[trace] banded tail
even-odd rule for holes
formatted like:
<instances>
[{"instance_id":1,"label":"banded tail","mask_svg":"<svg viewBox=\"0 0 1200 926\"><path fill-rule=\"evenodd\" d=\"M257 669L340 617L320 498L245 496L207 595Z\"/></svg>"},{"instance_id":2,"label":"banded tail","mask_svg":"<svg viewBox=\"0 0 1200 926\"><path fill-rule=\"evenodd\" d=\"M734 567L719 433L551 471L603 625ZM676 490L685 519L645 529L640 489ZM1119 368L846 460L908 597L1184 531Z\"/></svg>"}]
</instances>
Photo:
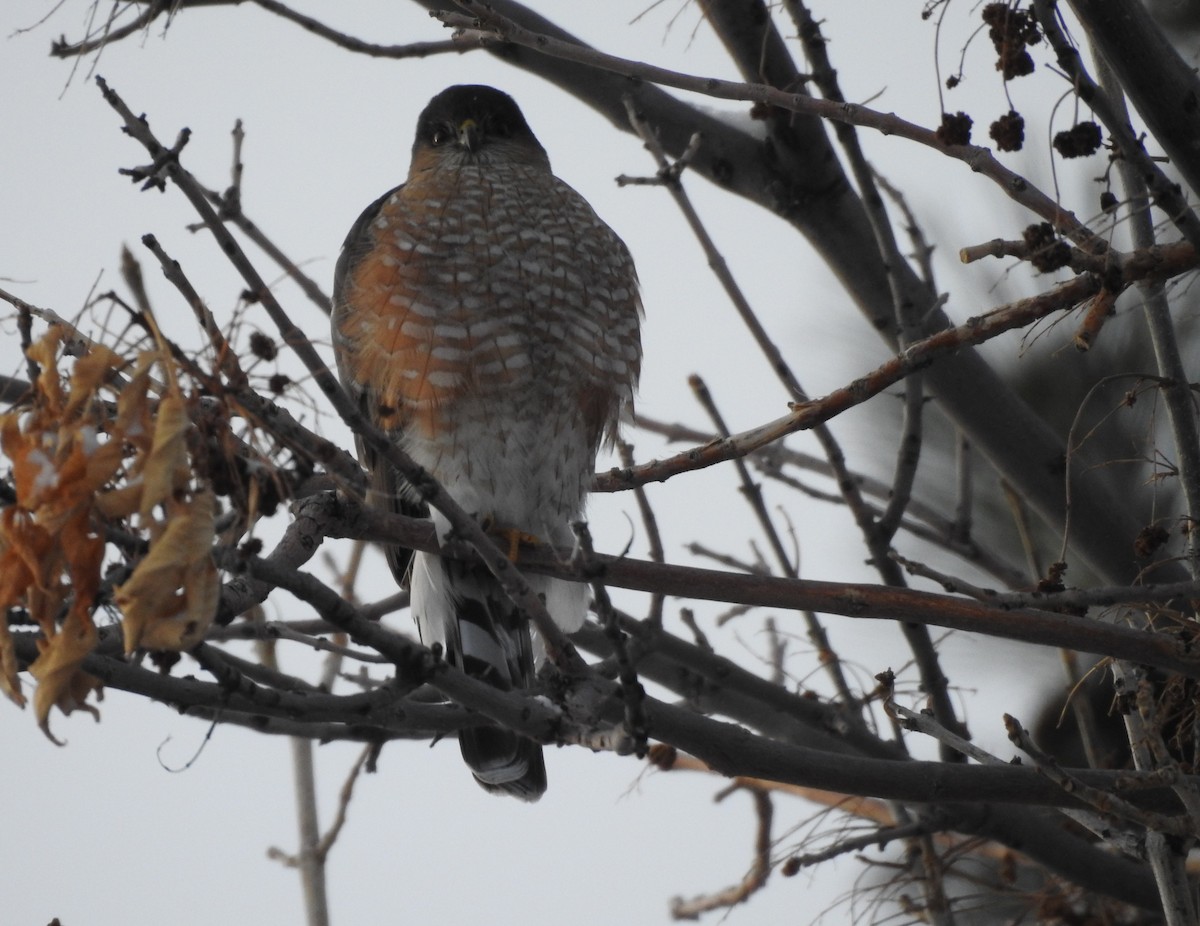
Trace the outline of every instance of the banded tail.
<instances>
[{"instance_id":1,"label":"banded tail","mask_svg":"<svg viewBox=\"0 0 1200 926\"><path fill-rule=\"evenodd\" d=\"M418 552L412 565L412 605L424 644L442 643L447 660L468 674L502 690L531 688L537 668L529 623L486 569ZM507 794L530 802L538 800L548 786L541 746L513 732L494 726L478 726L459 731L460 749L477 782L488 792Z\"/></svg>"}]
</instances>

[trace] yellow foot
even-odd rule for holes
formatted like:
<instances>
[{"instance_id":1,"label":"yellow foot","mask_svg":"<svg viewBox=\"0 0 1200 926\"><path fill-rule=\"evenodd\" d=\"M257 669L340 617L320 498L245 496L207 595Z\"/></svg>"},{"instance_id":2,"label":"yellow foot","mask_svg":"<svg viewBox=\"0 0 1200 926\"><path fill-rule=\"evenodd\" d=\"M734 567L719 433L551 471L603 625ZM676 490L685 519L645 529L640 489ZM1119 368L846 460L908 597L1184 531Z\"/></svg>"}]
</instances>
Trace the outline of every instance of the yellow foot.
<instances>
[{"instance_id":1,"label":"yellow foot","mask_svg":"<svg viewBox=\"0 0 1200 926\"><path fill-rule=\"evenodd\" d=\"M506 528L497 526L494 519L490 515L481 519L481 523L484 530L499 540L502 546L506 548L508 560L514 563L518 560L519 548L522 544L529 545L537 545L542 541L538 536L515 528Z\"/></svg>"}]
</instances>

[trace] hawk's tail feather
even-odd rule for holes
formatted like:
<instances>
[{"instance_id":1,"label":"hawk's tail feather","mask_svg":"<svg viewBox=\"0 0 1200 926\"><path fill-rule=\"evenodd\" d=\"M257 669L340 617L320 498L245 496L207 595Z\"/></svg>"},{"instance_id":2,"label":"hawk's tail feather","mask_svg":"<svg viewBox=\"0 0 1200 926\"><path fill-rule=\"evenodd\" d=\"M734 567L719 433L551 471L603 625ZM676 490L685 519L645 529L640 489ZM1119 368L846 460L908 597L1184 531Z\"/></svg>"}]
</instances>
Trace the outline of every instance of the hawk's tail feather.
<instances>
[{"instance_id":1,"label":"hawk's tail feather","mask_svg":"<svg viewBox=\"0 0 1200 926\"><path fill-rule=\"evenodd\" d=\"M478 727L461 730L459 734L460 746L464 760L471 769L476 781L486 790L493 793L504 793L530 802L538 800L547 788L547 779L541 746L510 731L494 727Z\"/></svg>"},{"instance_id":2,"label":"hawk's tail feather","mask_svg":"<svg viewBox=\"0 0 1200 926\"><path fill-rule=\"evenodd\" d=\"M525 689L534 684L535 660L529 623L486 570L451 561L441 561L449 593L444 600L451 606L451 613L443 616L447 658L469 675L502 690ZM547 788L542 746L510 730L488 725L463 729L458 735L462 756L480 785L490 792L508 794L527 801L536 801Z\"/></svg>"}]
</instances>

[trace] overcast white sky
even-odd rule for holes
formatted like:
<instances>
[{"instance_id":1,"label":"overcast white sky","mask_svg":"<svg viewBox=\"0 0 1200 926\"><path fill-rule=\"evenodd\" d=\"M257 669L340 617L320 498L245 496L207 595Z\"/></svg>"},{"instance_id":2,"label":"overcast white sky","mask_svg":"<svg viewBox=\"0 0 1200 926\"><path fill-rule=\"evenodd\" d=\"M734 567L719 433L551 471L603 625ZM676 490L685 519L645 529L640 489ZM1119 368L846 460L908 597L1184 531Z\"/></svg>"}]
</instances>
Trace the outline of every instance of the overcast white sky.
<instances>
[{"instance_id":1,"label":"overcast white sky","mask_svg":"<svg viewBox=\"0 0 1200 926\"><path fill-rule=\"evenodd\" d=\"M145 162L89 78L100 73L166 140L191 127L184 163L211 187L228 183L231 126L240 117L246 126L244 208L282 248L328 289L340 242L362 208L405 176L415 117L432 94L452 83L489 82L515 95L560 176L580 190L628 243L640 268L647 310L642 411L704 427L685 380L692 371L706 376L735 432L783 413L786 396L761 369L752 342L736 323L664 192L615 186L614 176L650 172L652 162L636 143L547 85L482 53L397 62L350 55L252 6L191 11L81 63L49 58L50 40L81 35L91 4L66 0L45 25L34 25L52 6L43 0L9 0L0 7L0 285L30 302L73 317L95 291L122 288L115 270L122 242L144 258L152 299L169 334L196 343L190 314L138 243L150 231L182 263L219 319L231 320L242 286L205 235L184 230L194 218L179 193L139 193L116 169ZM661 923L670 897L710 891L740 879L749 862L754 820L744 794L714 806L719 780L645 773L634 760L561 749L547 755L551 790L535 807L489 797L472 783L453 743L388 746L378 775L363 777L328 872L335 923ZM64 750L44 740L29 714L0 703L0 909L5 923L35 926L58 916L65 926L156 923L299 923L303 912L297 876L264 856L268 846L294 847L288 742L220 727L191 768L174 774L201 746L206 726L111 691L98 726L83 714L52 720ZM811 394L821 394L877 364L887 354L803 241L765 213L711 191L698 178L689 185L726 257ZM932 26L919 20L920 0L815 1L848 97L929 125L938 121ZM574 5L572 29L607 51L697 73L736 78L694 7L672 2L643 13L651 0L618 0ZM985 192L967 169L903 142L867 137L875 162L901 187L939 177L932 201L914 202L948 255L960 246L1019 231L999 193ZM669 559L685 562L684 544L695 539L744 556L743 511L714 508L711 499L734 496L728 467L651 488L661 512ZM776 884L729 916L738 926L811 921L848 887L862 866L850 861ZM342 4L296 4L316 15L337 6L335 24L369 40L391 43L442 38L444 29L413 4L365 0ZM854 534L815 504L794 512L807 576L870 579ZM889 632L833 620L834 639L859 661L863 680L897 660ZM630 498L597 500L592 516L602 549L646 548ZM358 747L335 743L317 753L325 821ZM324 340L328 320L285 281L277 291L305 328ZM965 675L1007 648L967 640L954 649ZM1 312L0 369L19 371L12 316ZM871 432L842 429L854 465L877 456ZM363 593L382 599L391 581L376 557ZM964 6L942 62L955 68L969 5ZM989 113L1003 111L999 79L983 88ZM795 803L777 812L780 830L810 813ZM635 437L641 460L662 452L647 436ZM760 619L741 625L750 661ZM306 616L282 600L270 617ZM988 307L976 301L952 309L962 318ZM961 282L947 259L943 289ZM824 922L852 921L841 905ZM711 105L736 115L746 107L713 101ZM307 657L284 651L285 666Z\"/></svg>"}]
</instances>

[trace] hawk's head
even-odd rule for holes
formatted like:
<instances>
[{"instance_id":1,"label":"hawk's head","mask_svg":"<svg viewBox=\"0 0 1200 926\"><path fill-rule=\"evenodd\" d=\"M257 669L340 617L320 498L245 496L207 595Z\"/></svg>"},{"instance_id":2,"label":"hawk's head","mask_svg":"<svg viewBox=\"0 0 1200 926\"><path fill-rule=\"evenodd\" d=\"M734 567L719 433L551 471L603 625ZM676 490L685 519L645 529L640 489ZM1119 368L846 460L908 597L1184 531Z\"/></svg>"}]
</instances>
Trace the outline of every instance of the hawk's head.
<instances>
[{"instance_id":1,"label":"hawk's head","mask_svg":"<svg viewBox=\"0 0 1200 926\"><path fill-rule=\"evenodd\" d=\"M458 85L446 89L433 98L419 117L413 151L414 160L431 149L442 149L470 157L481 156L490 149L545 160L545 152L533 134L515 101L505 93L485 85Z\"/></svg>"}]
</instances>

